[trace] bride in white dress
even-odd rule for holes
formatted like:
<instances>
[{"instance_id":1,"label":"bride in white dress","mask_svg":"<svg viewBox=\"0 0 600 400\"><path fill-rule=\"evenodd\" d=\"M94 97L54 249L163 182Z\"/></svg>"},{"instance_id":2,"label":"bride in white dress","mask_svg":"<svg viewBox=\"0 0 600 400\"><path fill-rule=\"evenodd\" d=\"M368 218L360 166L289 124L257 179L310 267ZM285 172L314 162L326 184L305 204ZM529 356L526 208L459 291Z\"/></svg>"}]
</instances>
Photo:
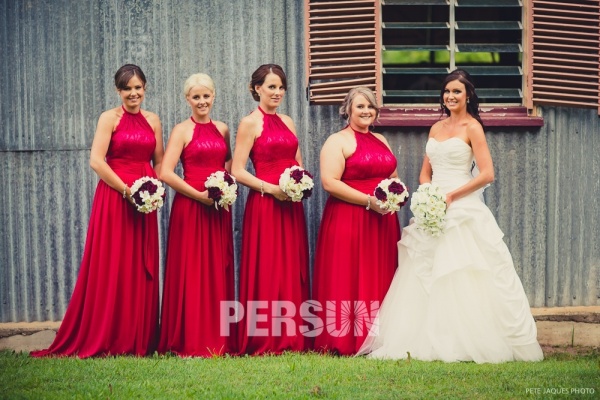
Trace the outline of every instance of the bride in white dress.
<instances>
[{"instance_id":1,"label":"bride in white dress","mask_svg":"<svg viewBox=\"0 0 600 400\"><path fill-rule=\"evenodd\" d=\"M503 240L503 234L490 211L480 198L482 189L495 179L492 160L478 113L479 102L469 74L463 70L455 70L446 77L440 97L443 109L449 117L435 123L430 130L419 183L431 182L438 185L446 195L447 210L445 232L436 239L413 224L405 228L399 243L399 266L367 339L358 353L374 358L400 359L409 357L420 360L471 361L478 363L496 363L515 360L536 361L543 359L543 353L537 341L537 332L526 295L514 267L511 255ZM470 174L474 158L481 172L475 178Z\"/></svg>"}]
</instances>

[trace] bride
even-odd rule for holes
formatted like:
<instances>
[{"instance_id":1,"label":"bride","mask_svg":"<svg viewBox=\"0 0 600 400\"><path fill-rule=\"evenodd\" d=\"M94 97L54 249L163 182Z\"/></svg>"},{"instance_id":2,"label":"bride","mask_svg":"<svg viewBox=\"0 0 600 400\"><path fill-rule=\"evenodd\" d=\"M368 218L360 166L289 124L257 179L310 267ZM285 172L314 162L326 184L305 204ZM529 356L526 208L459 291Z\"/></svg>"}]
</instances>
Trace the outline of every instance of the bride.
<instances>
[{"instance_id":1,"label":"bride","mask_svg":"<svg viewBox=\"0 0 600 400\"><path fill-rule=\"evenodd\" d=\"M537 341L537 331L523 287L514 267L511 255L503 240L503 234L490 211L480 198L482 189L494 180L494 169L478 110L479 102L470 76L465 70L455 70L445 78L440 95L441 107L449 117L435 123L430 131L420 177L420 184L431 182L438 185L446 195L447 211L443 235L434 238L413 224L403 230L403 236L399 244L399 266L367 339L358 353L374 358L412 358L421 360L472 361L479 363L496 363L515 360L536 361L543 359L543 353ZM471 176L471 166L474 158L481 172L475 177Z\"/></svg>"}]
</instances>

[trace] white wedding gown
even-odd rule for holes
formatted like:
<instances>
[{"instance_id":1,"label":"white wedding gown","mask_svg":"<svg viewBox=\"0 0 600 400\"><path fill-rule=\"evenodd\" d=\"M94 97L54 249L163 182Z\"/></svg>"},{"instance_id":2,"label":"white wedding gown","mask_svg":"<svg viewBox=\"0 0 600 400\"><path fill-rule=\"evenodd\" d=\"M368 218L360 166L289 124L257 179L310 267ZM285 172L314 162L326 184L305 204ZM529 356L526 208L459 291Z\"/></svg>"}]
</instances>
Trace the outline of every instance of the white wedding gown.
<instances>
[{"instance_id":1,"label":"white wedding gown","mask_svg":"<svg viewBox=\"0 0 600 400\"><path fill-rule=\"evenodd\" d=\"M358 353L374 358L400 359L409 357L420 360L473 361L480 363L496 363L515 360L537 361L543 359L543 353L537 341L537 331L523 287L514 267L511 255L503 240L503 234L489 209L481 200L479 191L451 203L447 211L447 223L443 234L436 239L417 228L415 223L403 229L399 250L399 262L397 271L372 327L371 332ZM426 151L433 169L432 181L447 192L463 185L471 179L470 169L473 158L472 149L460 138L452 138L441 142L431 139L427 142Z\"/></svg>"}]
</instances>

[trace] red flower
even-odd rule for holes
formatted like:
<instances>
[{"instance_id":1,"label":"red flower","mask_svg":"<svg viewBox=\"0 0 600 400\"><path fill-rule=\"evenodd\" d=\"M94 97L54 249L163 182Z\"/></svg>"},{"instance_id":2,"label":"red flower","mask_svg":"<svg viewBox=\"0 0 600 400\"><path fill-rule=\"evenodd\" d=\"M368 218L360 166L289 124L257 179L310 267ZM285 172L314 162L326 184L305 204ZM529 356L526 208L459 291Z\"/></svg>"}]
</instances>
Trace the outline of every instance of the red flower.
<instances>
[{"instance_id":1,"label":"red flower","mask_svg":"<svg viewBox=\"0 0 600 400\"><path fill-rule=\"evenodd\" d=\"M387 201L387 195L384 190L380 187L377 187L374 194L377 199L383 202ZM391 185L390 186L391 188Z\"/></svg>"}]
</instances>

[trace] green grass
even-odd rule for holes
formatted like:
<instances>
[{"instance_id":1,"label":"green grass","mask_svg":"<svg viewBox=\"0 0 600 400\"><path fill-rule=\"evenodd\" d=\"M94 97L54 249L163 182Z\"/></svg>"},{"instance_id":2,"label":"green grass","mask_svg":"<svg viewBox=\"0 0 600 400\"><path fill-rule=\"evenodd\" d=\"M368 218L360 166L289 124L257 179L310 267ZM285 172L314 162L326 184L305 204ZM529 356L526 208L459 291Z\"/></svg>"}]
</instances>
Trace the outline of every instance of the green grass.
<instances>
[{"instance_id":1,"label":"green grass","mask_svg":"<svg viewBox=\"0 0 600 400\"><path fill-rule=\"evenodd\" d=\"M19 399L53 399L76 398L109 399L252 398L330 398L349 399L376 398L380 399L401 398L513 399L518 398L600 398L600 353L594 350L582 355L556 353L537 363L514 362L495 365L490 364L402 361L326 356L312 353L304 354L287 353L280 356L250 357L225 357L208 359L156 356L144 358L126 357L95 358L83 360L75 358L57 358L35 359L26 354L3 351L0 355L0 398ZM587 393L574 391L580 388L587 388Z\"/></svg>"}]
</instances>

